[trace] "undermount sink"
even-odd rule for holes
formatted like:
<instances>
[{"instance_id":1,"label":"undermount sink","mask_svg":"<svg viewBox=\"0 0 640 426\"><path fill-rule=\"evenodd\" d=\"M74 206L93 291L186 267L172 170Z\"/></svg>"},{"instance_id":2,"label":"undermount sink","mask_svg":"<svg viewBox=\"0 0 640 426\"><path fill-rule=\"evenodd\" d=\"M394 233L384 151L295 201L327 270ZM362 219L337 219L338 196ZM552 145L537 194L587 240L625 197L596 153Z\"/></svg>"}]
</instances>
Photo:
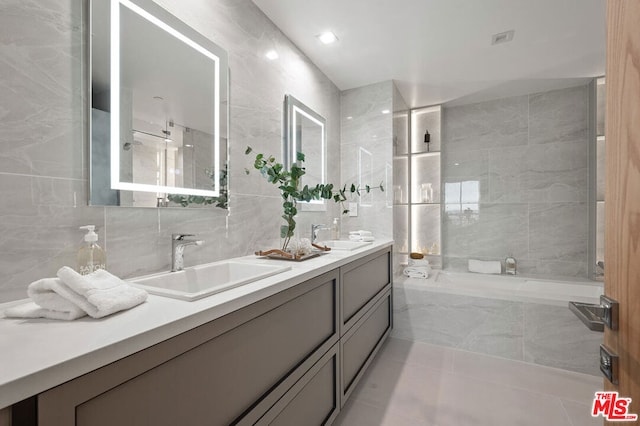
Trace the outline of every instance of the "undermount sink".
<instances>
[{"instance_id":1,"label":"undermount sink","mask_svg":"<svg viewBox=\"0 0 640 426\"><path fill-rule=\"evenodd\" d=\"M190 301L195 300L243 285L277 274L290 270L290 266L255 264L230 261L224 261L187 268L181 271L161 273L132 280L132 285L143 289L152 294Z\"/></svg>"},{"instance_id":2,"label":"undermount sink","mask_svg":"<svg viewBox=\"0 0 640 426\"><path fill-rule=\"evenodd\" d=\"M346 240L330 240L326 241L316 243L321 246L323 245L332 249L333 250L344 250L349 251L357 249L371 244L371 242L350 241Z\"/></svg>"}]
</instances>

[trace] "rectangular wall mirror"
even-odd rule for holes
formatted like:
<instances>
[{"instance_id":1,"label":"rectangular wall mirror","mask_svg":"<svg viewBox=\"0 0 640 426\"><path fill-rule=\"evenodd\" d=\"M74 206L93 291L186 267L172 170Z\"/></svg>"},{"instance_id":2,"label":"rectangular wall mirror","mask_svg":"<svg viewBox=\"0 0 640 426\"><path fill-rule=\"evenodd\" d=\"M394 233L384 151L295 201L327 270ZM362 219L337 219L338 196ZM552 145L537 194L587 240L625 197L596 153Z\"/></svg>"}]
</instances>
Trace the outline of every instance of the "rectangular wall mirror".
<instances>
[{"instance_id":1,"label":"rectangular wall mirror","mask_svg":"<svg viewBox=\"0 0 640 426\"><path fill-rule=\"evenodd\" d=\"M284 114L283 157L285 166L288 170L296 160L298 152L304 153L305 157L304 165L306 174L302 177L302 185L314 186L327 183L326 146L326 120L319 114L291 95L286 95L284 102ZM313 200L306 203L300 203L301 210L326 210L326 200Z\"/></svg>"},{"instance_id":2,"label":"rectangular wall mirror","mask_svg":"<svg viewBox=\"0 0 640 426\"><path fill-rule=\"evenodd\" d=\"M150 0L89 0L89 28L90 86L90 204L135 207L227 207L228 60L224 50Z\"/></svg>"}]
</instances>

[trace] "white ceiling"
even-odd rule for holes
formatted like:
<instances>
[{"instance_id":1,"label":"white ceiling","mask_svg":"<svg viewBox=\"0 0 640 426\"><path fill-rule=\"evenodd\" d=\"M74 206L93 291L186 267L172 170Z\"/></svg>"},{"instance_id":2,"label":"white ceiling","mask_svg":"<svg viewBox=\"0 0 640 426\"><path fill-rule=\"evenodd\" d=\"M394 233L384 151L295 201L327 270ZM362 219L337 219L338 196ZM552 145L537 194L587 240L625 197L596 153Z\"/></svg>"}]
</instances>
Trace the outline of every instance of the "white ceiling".
<instances>
[{"instance_id":1,"label":"white ceiling","mask_svg":"<svg viewBox=\"0 0 640 426\"><path fill-rule=\"evenodd\" d=\"M303 0L252 0L341 90L393 79L410 107L438 104L454 100L478 101L482 99L569 86L582 82L585 78L603 75L605 70L605 0ZM492 34L515 29L514 39L509 43L491 46ZM337 35L339 42L323 46L314 36L329 29Z\"/></svg>"}]
</instances>

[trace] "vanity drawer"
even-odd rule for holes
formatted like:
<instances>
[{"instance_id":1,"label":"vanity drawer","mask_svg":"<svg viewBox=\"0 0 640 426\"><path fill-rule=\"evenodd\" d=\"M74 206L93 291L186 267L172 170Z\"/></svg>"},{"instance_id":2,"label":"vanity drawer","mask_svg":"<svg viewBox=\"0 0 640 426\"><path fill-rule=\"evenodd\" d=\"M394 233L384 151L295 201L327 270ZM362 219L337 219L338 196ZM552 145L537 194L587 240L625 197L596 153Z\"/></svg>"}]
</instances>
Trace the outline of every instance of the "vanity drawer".
<instances>
[{"instance_id":1,"label":"vanity drawer","mask_svg":"<svg viewBox=\"0 0 640 426\"><path fill-rule=\"evenodd\" d=\"M374 253L340 268L341 294L341 310L340 323L342 336L353 326L370 307L378 294L391 284L392 280L391 265L391 250Z\"/></svg>"},{"instance_id":2,"label":"vanity drawer","mask_svg":"<svg viewBox=\"0 0 640 426\"><path fill-rule=\"evenodd\" d=\"M338 341L337 306L338 272L332 271L226 316L62 385L40 395L38 412L40 425L75 424L79 426L124 425L229 424L240 420L254 423L271 407Z\"/></svg>"},{"instance_id":3,"label":"vanity drawer","mask_svg":"<svg viewBox=\"0 0 640 426\"><path fill-rule=\"evenodd\" d=\"M341 348L341 404L343 405L390 332L392 324L392 292L388 290L377 298L373 306L361 318L340 340Z\"/></svg>"},{"instance_id":4,"label":"vanity drawer","mask_svg":"<svg viewBox=\"0 0 640 426\"><path fill-rule=\"evenodd\" d=\"M262 425L282 426L317 425L331 424L340 411L338 379L339 359L338 352L339 346L337 342L311 369L308 373L292 387L265 415L257 424Z\"/></svg>"}]
</instances>

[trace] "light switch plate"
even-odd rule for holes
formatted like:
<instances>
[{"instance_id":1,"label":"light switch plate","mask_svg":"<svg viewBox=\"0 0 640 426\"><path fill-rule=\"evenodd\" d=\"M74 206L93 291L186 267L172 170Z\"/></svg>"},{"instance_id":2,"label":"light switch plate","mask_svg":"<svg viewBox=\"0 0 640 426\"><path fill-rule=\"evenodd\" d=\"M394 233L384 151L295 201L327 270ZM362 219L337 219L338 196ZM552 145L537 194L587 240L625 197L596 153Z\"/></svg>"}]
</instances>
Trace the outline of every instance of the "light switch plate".
<instances>
[{"instance_id":1,"label":"light switch plate","mask_svg":"<svg viewBox=\"0 0 640 426\"><path fill-rule=\"evenodd\" d=\"M355 202L349 202L348 206L349 212L348 216L349 215L351 217L357 217L358 215L358 204Z\"/></svg>"}]
</instances>

